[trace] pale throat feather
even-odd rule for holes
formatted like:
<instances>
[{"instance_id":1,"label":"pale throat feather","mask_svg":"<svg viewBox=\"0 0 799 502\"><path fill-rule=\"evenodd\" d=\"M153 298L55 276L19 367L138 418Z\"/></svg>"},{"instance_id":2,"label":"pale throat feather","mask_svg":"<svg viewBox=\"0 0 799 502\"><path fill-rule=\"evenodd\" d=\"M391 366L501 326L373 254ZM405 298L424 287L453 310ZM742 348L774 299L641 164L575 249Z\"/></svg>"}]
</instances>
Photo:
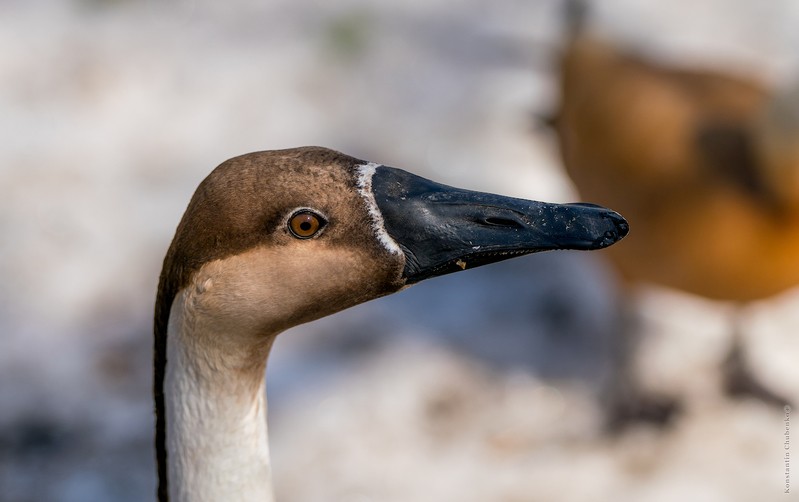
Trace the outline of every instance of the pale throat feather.
<instances>
[{"instance_id":1,"label":"pale throat feather","mask_svg":"<svg viewBox=\"0 0 799 502\"><path fill-rule=\"evenodd\" d=\"M272 485L267 433L264 366L257 366L244 372L239 368L231 369L213 348L203 346L203 341L224 337L226 333L214 333L194 307L195 289L190 286L177 295L171 309L167 340L167 361L164 388L166 397L167 453L170 502L195 502L228 500L269 502L274 500Z\"/></svg>"}]
</instances>

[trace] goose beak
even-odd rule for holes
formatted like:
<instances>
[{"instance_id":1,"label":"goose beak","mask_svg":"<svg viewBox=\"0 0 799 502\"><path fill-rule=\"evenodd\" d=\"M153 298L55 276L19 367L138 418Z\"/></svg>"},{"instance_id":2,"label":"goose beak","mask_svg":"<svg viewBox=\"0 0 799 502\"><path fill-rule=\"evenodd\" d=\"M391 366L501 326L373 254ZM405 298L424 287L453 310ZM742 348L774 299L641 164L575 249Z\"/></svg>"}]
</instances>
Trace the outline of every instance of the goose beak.
<instances>
[{"instance_id":1,"label":"goose beak","mask_svg":"<svg viewBox=\"0 0 799 502\"><path fill-rule=\"evenodd\" d=\"M372 189L383 218L386 231L399 245L405 255L404 276L408 285L425 279L504 260L516 256L543 251L560 249L593 250L604 248L619 241L628 233L629 227L625 219L614 211L591 204L552 204L460 189L443 185L395 168L379 166L372 177Z\"/></svg>"}]
</instances>

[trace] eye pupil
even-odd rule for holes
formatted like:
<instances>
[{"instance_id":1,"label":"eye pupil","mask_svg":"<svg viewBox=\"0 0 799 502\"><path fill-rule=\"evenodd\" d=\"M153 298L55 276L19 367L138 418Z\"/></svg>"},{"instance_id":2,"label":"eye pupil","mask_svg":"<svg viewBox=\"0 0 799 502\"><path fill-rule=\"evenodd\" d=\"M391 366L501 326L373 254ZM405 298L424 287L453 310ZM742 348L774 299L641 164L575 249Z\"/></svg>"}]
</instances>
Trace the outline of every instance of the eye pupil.
<instances>
[{"instance_id":1,"label":"eye pupil","mask_svg":"<svg viewBox=\"0 0 799 502\"><path fill-rule=\"evenodd\" d=\"M294 214L289 220L288 228L295 238L306 239L313 237L323 228L326 223L325 219L319 215L309 210L303 210Z\"/></svg>"}]
</instances>

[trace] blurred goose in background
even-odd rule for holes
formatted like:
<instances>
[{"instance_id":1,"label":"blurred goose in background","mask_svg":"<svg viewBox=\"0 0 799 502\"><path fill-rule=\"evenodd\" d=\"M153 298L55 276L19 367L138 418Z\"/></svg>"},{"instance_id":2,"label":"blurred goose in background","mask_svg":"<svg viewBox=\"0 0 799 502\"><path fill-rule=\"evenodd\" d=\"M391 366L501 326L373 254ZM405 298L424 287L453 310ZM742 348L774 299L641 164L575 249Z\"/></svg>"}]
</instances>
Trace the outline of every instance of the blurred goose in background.
<instances>
[{"instance_id":1,"label":"blurred goose in background","mask_svg":"<svg viewBox=\"0 0 799 502\"><path fill-rule=\"evenodd\" d=\"M699 69L672 67L645 60L585 32L586 4L581 1L566 1L567 38L559 64L560 107L552 121L557 132L564 166L582 196L620 210L636 230L628 240L608 253L625 284L654 283L712 299L743 304L775 295L799 284L799 86L788 92L777 92L755 79ZM630 372L630 338L626 335L609 411L609 426L615 430L638 419L665 423L676 408L676 402L646 395L636 387ZM775 405L786 401L753 378L746 365L737 321L732 346L724 365L724 387L728 394L753 396ZM624 332L636 329L633 323L625 322Z\"/></svg>"},{"instance_id":2,"label":"blurred goose in background","mask_svg":"<svg viewBox=\"0 0 799 502\"><path fill-rule=\"evenodd\" d=\"M189 204L165 258L156 300L155 323L154 391L156 414L156 446L160 501L273 500L266 423L265 365L276 334L289 328L405 288L420 281L517 256L551 249L603 249L627 235L627 222L613 211L589 204L548 204L453 188L436 183L401 170L365 162L328 149L311 147L254 153L234 158L217 167L200 185Z\"/></svg>"}]
</instances>

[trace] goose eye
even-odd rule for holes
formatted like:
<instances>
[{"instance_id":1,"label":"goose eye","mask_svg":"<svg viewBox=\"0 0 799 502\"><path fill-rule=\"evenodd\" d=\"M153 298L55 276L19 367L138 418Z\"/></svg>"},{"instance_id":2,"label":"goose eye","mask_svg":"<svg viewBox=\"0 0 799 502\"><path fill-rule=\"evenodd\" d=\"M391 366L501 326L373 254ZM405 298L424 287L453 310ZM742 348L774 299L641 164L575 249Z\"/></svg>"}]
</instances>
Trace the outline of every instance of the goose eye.
<instances>
[{"instance_id":1,"label":"goose eye","mask_svg":"<svg viewBox=\"0 0 799 502\"><path fill-rule=\"evenodd\" d=\"M307 210L304 210L294 214L290 219L288 227L292 234L296 237L302 239L307 239L312 237L317 234L326 223L324 219L319 215Z\"/></svg>"}]
</instances>

